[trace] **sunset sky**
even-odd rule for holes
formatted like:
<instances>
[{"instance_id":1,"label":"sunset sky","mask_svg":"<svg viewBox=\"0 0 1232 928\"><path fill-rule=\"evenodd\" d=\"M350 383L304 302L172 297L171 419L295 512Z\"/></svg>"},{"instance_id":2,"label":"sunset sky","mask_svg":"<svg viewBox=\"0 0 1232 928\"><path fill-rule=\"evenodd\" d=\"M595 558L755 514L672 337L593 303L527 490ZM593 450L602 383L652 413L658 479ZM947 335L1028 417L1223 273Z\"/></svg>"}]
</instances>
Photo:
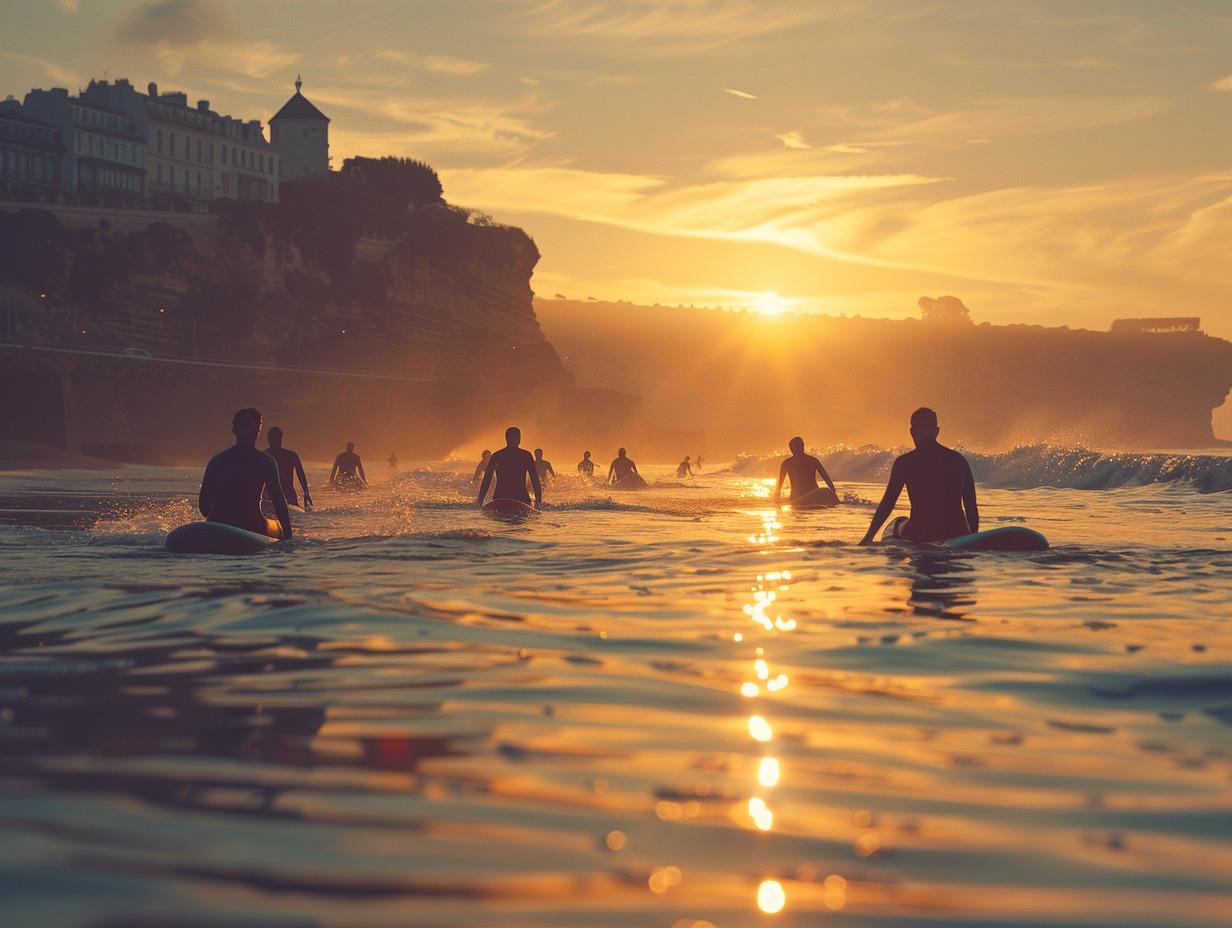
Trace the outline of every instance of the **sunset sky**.
<instances>
[{"instance_id":1,"label":"sunset sky","mask_svg":"<svg viewBox=\"0 0 1232 928\"><path fill-rule=\"evenodd\" d=\"M801 310L896 317L916 315L919 296L958 295L978 322L1021 322L1103 329L1120 316L1193 315L1210 334L1232 338L1232 10L1226 0L986 0L678 0L294 0L1 0L6 36L0 56L0 93L21 97L32 87L82 89L91 78L128 78L142 91L151 80L230 115L269 120L303 76L305 95L329 116L333 166L354 155L412 157L436 167L449 200L527 229L544 255L531 282L538 295L684 305L779 305Z\"/></svg>"}]
</instances>

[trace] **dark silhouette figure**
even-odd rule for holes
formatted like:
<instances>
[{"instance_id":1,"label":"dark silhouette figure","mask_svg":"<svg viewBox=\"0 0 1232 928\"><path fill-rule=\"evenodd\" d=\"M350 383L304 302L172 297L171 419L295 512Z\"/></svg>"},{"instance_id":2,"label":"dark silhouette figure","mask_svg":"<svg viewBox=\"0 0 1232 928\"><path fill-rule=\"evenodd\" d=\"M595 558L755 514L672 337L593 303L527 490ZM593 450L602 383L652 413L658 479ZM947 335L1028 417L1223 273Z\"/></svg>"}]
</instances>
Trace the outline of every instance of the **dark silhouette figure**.
<instances>
[{"instance_id":1,"label":"dark silhouette figure","mask_svg":"<svg viewBox=\"0 0 1232 928\"><path fill-rule=\"evenodd\" d=\"M789 502L797 506L809 502L805 498L810 494L815 494L819 489L815 476L819 474L831 492L837 494L834 484L819 459L806 453L803 438L796 436L789 441L791 455L782 462L775 497L776 507L780 504L782 488L785 480L790 479L790 491Z\"/></svg>"},{"instance_id":2,"label":"dark silhouette figure","mask_svg":"<svg viewBox=\"0 0 1232 928\"><path fill-rule=\"evenodd\" d=\"M304 492L304 509L312 508L312 501L301 459L297 453L283 446L283 431L276 426L269 429L267 434L269 445L265 452L277 462L280 482L286 502L291 505L298 505L298 498L294 479L297 475Z\"/></svg>"},{"instance_id":3,"label":"dark silhouette figure","mask_svg":"<svg viewBox=\"0 0 1232 928\"><path fill-rule=\"evenodd\" d=\"M254 447L262 426L261 412L251 407L237 411L233 417L232 430L237 439L233 446L213 456L207 465L199 494L199 510L208 521L226 524L270 537L288 539L292 537L290 517L280 481L278 466L274 458ZM277 521L268 519L262 514L260 506L263 489L268 492L277 515Z\"/></svg>"},{"instance_id":4,"label":"dark silhouette figure","mask_svg":"<svg viewBox=\"0 0 1232 928\"><path fill-rule=\"evenodd\" d=\"M939 431L936 412L923 406L912 414L910 430L916 449L897 458L893 465L885 493L860 544L869 544L892 511L905 485L911 504L911 516L897 526L896 537L915 542L939 541L979 531L979 517L973 476L969 464L959 452L941 445L936 441Z\"/></svg>"},{"instance_id":5,"label":"dark silhouette figure","mask_svg":"<svg viewBox=\"0 0 1232 928\"><path fill-rule=\"evenodd\" d=\"M583 459L577 464L577 470L581 476L589 479L593 479L595 466L592 460L590 451L584 451Z\"/></svg>"},{"instance_id":6,"label":"dark silhouette figure","mask_svg":"<svg viewBox=\"0 0 1232 928\"><path fill-rule=\"evenodd\" d=\"M331 470L329 481L331 485L339 489L358 489L367 487L367 481L360 457L354 451L354 442L348 442L345 451L337 456Z\"/></svg>"},{"instance_id":7,"label":"dark silhouette figure","mask_svg":"<svg viewBox=\"0 0 1232 928\"><path fill-rule=\"evenodd\" d=\"M690 464L690 456L686 456L684 460L677 466L676 475L678 478L682 478L686 476L692 476L693 474Z\"/></svg>"},{"instance_id":8,"label":"dark silhouette figure","mask_svg":"<svg viewBox=\"0 0 1232 928\"><path fill-rule=\"evenodd\" d=\"M556 475L551 464L543 458L543 451L540 447L534 450L534 456L535 466L539 476L541 484L545 483L549 476L555 479Z\"/></svg>"},{"instance_id":9,"label":"dark silhouette figure","mask_svg":"<svg viewBox=\"0 0 1232 928\"><path fill-rule=\"evenodd\" d=\"M534 493L534 505L538 508L542 502L542 489L538 469L531 453L520 447L521 432L517 427L509 427L505 433L507 445L490 455L482 480L477 502L482 507L494 474L497 480L492 499L513 499L531 503L526 484L528 477Z\"/></svg>"},{"instance_id":10,"label":"dark silhouette figure","mask_svg":"<svg viewBox=\"0 0 1232 928\"><path fill-rule=\"evenodd\" d=\"M638 474L635 463L626 456L626 449L622 447L618 449L618 455L609 465L608 483L616 483L632 474Z\"/></svg>"},{"instance_id":11,"label":"dark silhouette figure","mask_svg":"<svg viewBox=\"0 0 1232 928\"><path fill-rule=\"evenodd\" d=\"M487 469L489 461L492 455L490 450L485 449L482 453L482 458L475 470L472 481L473 485L478 485L481 481Z\"/></svg>"},{"instance_id":12,"label":"dark silhouette figure","mask_svg":"<svg viewBox=\"0 0 1232 928\"><path fill-rule=\"evenodd\" d=\"M388 468L391 472L395 473L399 472L399 461L395 454L392 450L387 462Z\"/></svg>"}]
</instances>

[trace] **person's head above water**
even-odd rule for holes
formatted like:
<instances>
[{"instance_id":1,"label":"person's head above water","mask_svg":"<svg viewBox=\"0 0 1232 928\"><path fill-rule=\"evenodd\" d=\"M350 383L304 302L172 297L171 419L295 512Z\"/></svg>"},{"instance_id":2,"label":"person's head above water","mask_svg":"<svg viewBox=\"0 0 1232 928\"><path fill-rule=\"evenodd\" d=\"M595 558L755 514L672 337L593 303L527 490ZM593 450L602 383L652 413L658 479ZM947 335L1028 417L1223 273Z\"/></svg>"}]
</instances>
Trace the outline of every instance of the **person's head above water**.
<instances>
[{"instance_id":1,"label":"person's head above water","mask_svg":"<svg viewBox=\"0 0 1232 928\"><path fill-rule=\"evenodd\" d=\"M283 436L283 430L279 427L275 426L270 428L267 432L267 437L271 446L276 447L281 447Z\"/></svg>"},{"instance_id":2,"label":"person's head above water","mask_svg":"<svg viewBox=\"0 0 1232 928\"><path fill-rule=\"evenodd\" d=\"M618 457L624 457L626 454L626 448L622 447L618 449Z\"/></svg>"},{"instance_id":3,"label":"person's head above water","mask_svg":"<svg viewBox=\"0 0 1232 928\"><path fill-rule=\"evenodd\" d=\"M346 445L346 450L348 453L353 452L355 446L354 442L348 442Z\"/></svg>"},{"instance_id":4,"label":"person's head above water","mask_svg":"<svg viewBox=\"0 0 1232 928\"><path fill-rule=\"evenodd\" d=\"M939 430L936 411L926 407L922 407L914 411L909 422L911 423L910 432L916 444L927 443L936 440Z\"/></svg>"},{"instance_id":5,"label":"person's head above water","mask_svg":"<svg viewBox=\"0 0 1232 928\"><path fill-rule=\"evenodd\" d=\"M251 407L246 407L236 412L233 417L232 424L232 432L238 437L249 437L254 441L261 431L262 419L260 411Z\"/></svg>"},{"instance_id":6,"label":"person's head above water","mask_svg":"<svg viewBox=\"0 0 1232 928\"><path fill-rule=\"evenodd\" d=\"M805 449L803 437L796 436L789 441L789 449L795 454L803 454Z\"/></svg>"},{"instance_id":7,"label":"person's head above water","mask_svg":"<svg viewBox=\"0 0 1232 928\"><path fill-rule=\"evenodd\" d=\"M591 451L584 451L584 459L589 459L591 455Z\"/></svg>"},{"instance_id":8,"label":"person's head above water","mask_svg":"<svg viewBox=\"0 0 1232 928\"><path fill-rule=\"evenodd\" d=\"M482 453L482 459L485 461L491 457L492 451L488 449L484 449Z\"/></svg>"},{"instance_id":9,"label":"person's head above water","mask_svg":"<svg viewBox=\"0 0 1232 928\"><path fill-rule=\"evenodd\" d=\"M534 451L534 455L536 459L541 459L543 455L543 449L537 447Z\"/></svg>"},{"instance_id":10,"label":"person's head above water","mask_svg":"<svg viewBox=\"0 0 1232 928\"><path fill-rule=\"evenodd\" d=\"M509 447L517 447L520 445L521 435L520 429L517 427L508 427L505 433L506 440Z\"/></svg>"}]
</instances>

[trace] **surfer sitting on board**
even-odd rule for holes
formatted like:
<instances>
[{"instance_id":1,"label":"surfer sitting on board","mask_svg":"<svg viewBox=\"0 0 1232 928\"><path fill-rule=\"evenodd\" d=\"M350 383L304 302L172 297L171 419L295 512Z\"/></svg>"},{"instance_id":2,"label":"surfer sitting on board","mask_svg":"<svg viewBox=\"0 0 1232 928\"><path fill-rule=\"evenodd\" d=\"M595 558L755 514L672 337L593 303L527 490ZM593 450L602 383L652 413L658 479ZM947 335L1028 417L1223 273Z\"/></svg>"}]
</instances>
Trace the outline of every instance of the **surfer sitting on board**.
<instances>
[{"instance_id":1,"label":"surfer sitting on board","mask_svg":"<svg viewBox=\"0 0 1232 928\"><path fill-rule=\"evenodd\" d=\"M782 462L775 497L776 507L780 505L781 491L785 480L790 478L790 490L789 503L798 503L806 494L815 493L819 488L814 476L819 474L830 490L837 495L834 484L818 458L806 453L803 438L796 436L789 441L791 455Z\"/></svg>"},{"instance_id":2,"label":"surfer sitting on board","mask_svg":"<svg viewBox=\"0 0 1232 928\"><path fill-rule=\"evenodd\" d=\"M593 479L594 473L594 463L591 459L591 451L584 451L583 459L578 463L577 468L580 475L589 479Z\"/></svg>"},{"instance_id":3,"label":"surfer sitting on board","mask_svg":"<svg viewBox=\"0 0 1232 928\"><path fill-rule=\"evenodd\" d=\"M616 483L632 474L638 474L635 463L626 456L626 449L622 447L618 449L618 456L610 464L608 476L608 483Z\"/></svg>"},{"instance_id":4,"label":"surfer sitting on board","mask_svg":"<svg viewBox=\"0 0 1232 928\"><path fill-rule=\"evenodd\" d=\"M870 544L892 511L905 485L911 504L910 518L900 526L896 534L903 539L915 542L941 541L979 531L979 517L973 476L969 464L961 453L937 443L939 430L936 412L923 406L912 414L910 431L916 449L895 459L885 493L860 544Z\"/></svg>"},{"instance_id":5,"label":"surfer sitting on board","mask_svg":"<svg viewBox=\"0 0 1232 928\"><path fill-rule=\"evenodd\" d=\"M254 447L262 426L261 412L250 407L239 410L233 417L232 430L237 439L233 446L213 456L207 465L199 494L199 510L207 521L226 524L269 537L291 539L292 531L288 507L280 482L278 466L274 458ZM268 492L277 515L277 521L267 519L261 512L260 503L263 489Z\"/></svg>"},{"instance_id":6,"label":"surfer sitting on board","mask_svg":"<svg viewBox=\"0 0 1232 928\"><path fill-rule=\"evenodd\" d=\"M473 485L478 485L481 481L487 469L489 461L492 455L490 450L485 449L482 453L482 458L475 470L472 481Z\"/></svg>"},{"instance_id":7,"label":"surfer sitting on board","mask_svg":"<svg viewBox=\"0 0 1232 928\"><path fill-rule=\"evenodd\" d=\"M342 489L355 489L367 486L366 476L359 455L354 452L354 442L348 442L345 450L336 457L329 478L330 485Z\"/></svg>"},{"instance_id":8,"label":"surfer sitting on board","mask_svg":"<svg viewBox=\"0 0 1232 928\"><path fill-rule=\"evenodd\" d=\"M477 502L481 508L494 474L497 480L492 499L513 499L530 504L526 483L528 476L535 496L534 506L538 509L542 501L542 490L538 469L531 453L520 447L521 432L517 427L509 427L505 433L507 445L490 455L482 480Z\"/></svg>"},{"instance_id":9,"label":"surfer sitting on board","mask_svg":"<svg viewBox=\"0 0 1232 928\"><path fill-rule=\"evenodd\" d=\"M288 505L298 505L298 498L294 480L297 475L304 492L304 506L306 510L312 508L312 501L302 463L299 454L282 446L283 433L280 427L275 426L270 428L267 434L269 446L264 452L276 461L279 471L280 484Z\"/></svg>"}]
</instances>

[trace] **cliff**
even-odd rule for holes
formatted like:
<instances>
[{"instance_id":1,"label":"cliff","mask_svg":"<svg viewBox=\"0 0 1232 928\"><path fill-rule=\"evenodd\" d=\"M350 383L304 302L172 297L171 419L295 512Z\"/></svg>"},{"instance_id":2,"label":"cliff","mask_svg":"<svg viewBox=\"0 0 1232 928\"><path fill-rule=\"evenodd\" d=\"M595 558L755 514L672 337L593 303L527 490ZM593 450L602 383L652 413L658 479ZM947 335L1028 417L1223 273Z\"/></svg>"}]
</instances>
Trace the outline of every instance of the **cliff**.
<instances>
[{"instance_id":1,"label":"cliff","mask_svg":"<svg viewBox=\"0 0 1232 928\"><path fill-rule=\"evenodd\" d=\"M699 447L678 449L719 455L780 449L797 433L817 448L833 444L895 446L909 443L907 424L912 409L931 405L940 415L944 439L975 449L995 450L1040 442L1110 449L1213 448L1211 414L1232 389L1232 343L1193 331L1092 331L1042 327L782 315L555 300L535 300L536 311L545 332L581 383L602 383L647 396L647 414L662 427L702 429L705 437Z\"/></svg>"}]
</instances>

